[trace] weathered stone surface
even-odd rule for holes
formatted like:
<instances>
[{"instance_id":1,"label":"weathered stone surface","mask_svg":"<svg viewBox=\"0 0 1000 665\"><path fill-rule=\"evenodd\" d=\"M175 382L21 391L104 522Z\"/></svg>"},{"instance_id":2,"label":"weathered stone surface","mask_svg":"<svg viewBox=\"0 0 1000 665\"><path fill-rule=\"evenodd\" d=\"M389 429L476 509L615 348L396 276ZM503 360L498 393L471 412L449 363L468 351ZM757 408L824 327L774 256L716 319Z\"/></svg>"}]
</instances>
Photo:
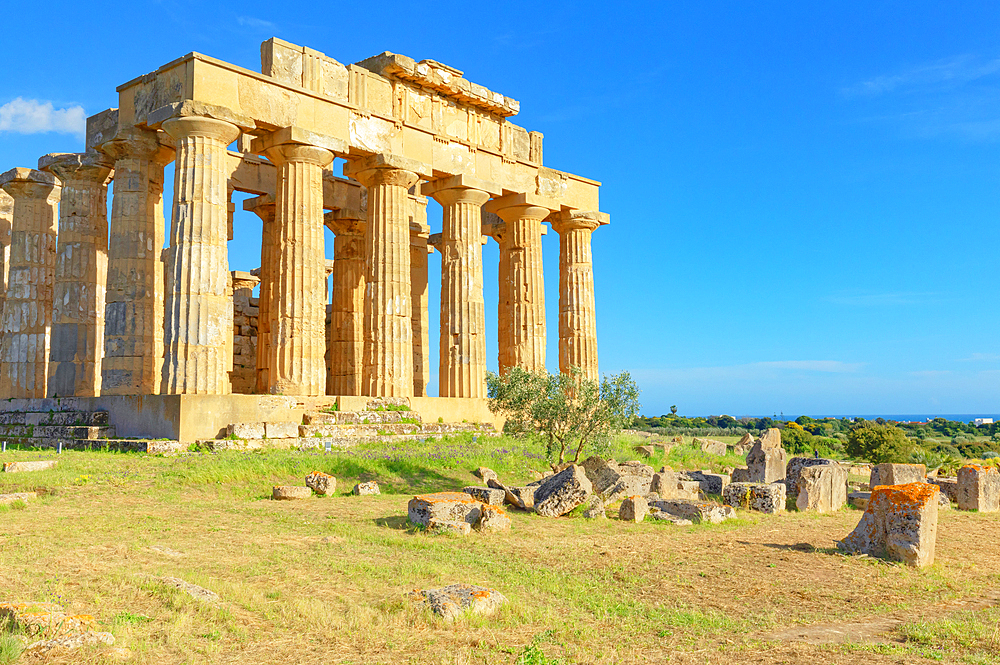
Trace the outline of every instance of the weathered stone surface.
<instances>
[{"instance_id":1,"label":"weathered stone surface","mask_svg":"<svg viewBox=\"0 0 1000 665\"><path fill-rule=\"evenodd\" d=\"M995 512L1000 511L1000 475L995 467L988 467L977 465L967 465L958 470L957 483L957 500L958 508L964 510L975 510L981 512Z\"/></svg>"},{"instance_id":2,"label":"weathered stone surface","mask_svg":"<svg viewBox=\"0 0 1000 665\"><path fill-rule=\"evenodd\" d=\"M299 424L291 422L264 422L265 438L272 439L299 438Z\"/></svg>"},{"instance_id":3,"label":"weathered stone surface","mask_svg":"<svg viewBox=\"0 0 1000 665\"><path fill-rule=\"evenodd\" d=\"M753 446L755 442L753 436L747 431L733 447L737 452L742 451L747 451Z\"/></svg>"},{"instance_id":4,"label":"weathered stone surface","mask_svg":"<svg viewBox=\"0 0 1000 665\"><path fill-rule=\"evenodd\" d=\"M873 489L880 485L900 485L925 481L926 473L926 467L922 464L896 464L884 463L875 465L871 469L869 486Z\"/></svg>"},{"instance_id":5,"label":"weathered stone surface","mask_svg":"<svg viewBox=\"0 0 1000 665\"><path fill-rule=\"evenodd\" d=\"M695 438L694 441L695 445L699 445L702 452L715 455L726 455L727 447L725 443L717 440Z\"/></svg>"},{"instance_id":6,"label":"weathered stone surface","mask_svg":"<svg viewBox=\"0 0 1000 665\"><path fill-rule=\"evenodd\" d=\"M702 498L701 485L700 481L688 480L678 480L677 487L674 493L674 498L682 500L690 500L697 501Z\"/></svg>"},{"instance_id":7,"label":"weathered stone surface","mask_svg":"<svg viewBox=\"0 0 1000 665\"><path fill-rule=\"evenodd\" d=\"M749 468L745 467L738 467L732 470L731 477L731 482L751 482L750 477L750 473Z\"/></svg>"},{"instance_id":8,"label":"weathered stone surface","mask_svg":"<svg viewBox=\"0 0 1000 665\"><path fill-rule=\"evenodd\" d=\"M215 592L174 577L165 577L160 580L164 585L177 589L197 600L205 602L213 603L220 600L219 596Z\"/></svg>"},{"instance_id":9,"label":"weathered stone surface","mask_svg":"<svg viewBox=\"0 0 1000 665\"><path fill-rule=\"evenodd\" d=\"M643 445L633 447L633 451L646 458L650 457L656 452L652 446Z\"/></svg>"},{"instance_id":10,"label":"weathered stone surface","mask_svg":"<svg viewBox=\"0 0 1000 665\"><path fill-rule=\"evenodd\" d=\"M3 471L6 473L12 473L38 471L48 470L54 468L57 464L57 460L42 460L40 461L8 462L3 464Z\"/></svg>"},{"instance_id":11,"label":"weathered stone surface","mask_svg":"<svg viewBox=\"0 0 1000 665\"><path fill-rule=\"evenodd\" d=\"M227 426L227 437L235 437L241 439L263 439L265 431L264 423L258 422L253 422L249 423L234 423Z\"/></svg>"},{"instance_id":12,"label":"weathered stone surface","mask_svg":"<svg viewBox=\"0 0 1000 665\"><path fill-rule=\"evenodd\" d=\"M365 482L356 484L352 491L354 495L362 496L371 495L379 495L381 494L379 486L376 481Z\"/></svg>"},{"instance_id":13,"label":"weathered stone surface","mask_svg":"<svg viewBox=\"0 0 1000 665\"><path fill-rule=\"evenodd\" d=\"M495 613L507 600L500 592L494 589L466 584L454 584L447 587L410 592L410 599L425 604L430 610L448 620L453 620L460 617L464 613L488 615Z\"/></svg>"},{"instance_id":14,"label":"weathered stone surface","mask_svg":"<svg viewBox=\"0 0 1000 665\"><path fill-rule=\"evenodd\" d=\"M441 534L465 536L470 534L473 526L467 522L461 522L446 520L430 519L427 524L427 530L432 533Z\"/></svg>"},{"instance_id":15,"label":"weathered stone surface","mask_svg":"<svg viewBox=\"0 0 1000 665\"><path fill-rule=\"evenodd\" d=\"M336 489L336 477L319 471L314 471L305 478L306 486L315 492L320 495L329 495L334 493Z\"/></svg>"},{"instance_id":16,"label":"weathered stone surface","mask_svg":"<svg viewBox=\"0 0 1000 665\"><path fill-rule=\"evenodd\" d=\"M938 499L939 509L951 509L952 507L951 502L947 496L943 492L939 492Z\"/></svg>"},{"instance_id":17,"label":"weathered stone surface","mask_svg":"<svg viewBox=\"0 0 1000 665\"><path fill-rule=\"evenodd\" d=\"M680 526L688 526L694 524L691 520L680 517L654 507L649 514L652 519L659 521L665 521Z\"/></svg>"},{"instance_id":18,"label":"weathered stone surface","mask_svg":"<svg viewBox=\"0 0 1000 665\"><path fill-rule=\"evenodd\" d=\"M654 492L664 499L674 498L677 493L678 487L678 474L667 467L663 467L659 472L654 474L651 481L650 492Z\"/></svg>"},{"instance_id":19,"label":"weathered stone surface","mask_svg":"<svg viewBox=\"0 0 1000 665\"><path fill-rule=\"evenodd\" d=\"M588 479L592 485L592 491L596 494L603 494L621 480L621 476L617 462L612 459L606 460L598 456L592 456L583 462L582 466Z\"/></svg>"},{"instance_id":20,"label":"weathered stone surface","mask_svg":"<svg viewBox=\"0 0 1000 665\"><path fill-rule=\"evenodd\" d=\"M798 483L798 496L796 502L796 506L799 511L831 512L841 509L847 500L847 471L838 464L807 467L799 470Z\"/></svg>"},{"instance_id":21,"label":"weathered stone surface","mask_svg":"<svg viewBox=\"0 0 1000 665\"><path fill-rule=\"evenodd\" d=\"M464 492L441 492L415 496L408 504L408 516L411 523L429 526L432 519L441 522L464 522L471 525L478 522L484 504Z\"/></svg>"},{"instance_id":22,"label":"weathered stone surface","mask_svg":"<svg viewBox=\"0 0 1000 665\"><path fill-rule=\"evenodd\" d=\"M511 526L511 520L505 511L500 506L488 504L482 507L480 517L474 527L481 532L497 532L510 530Z\"/></svg>"},{"instance_id":23,"label":"weathered stone surface","mask_svg":"<svg viewBox=\"0 0 1000 665\"><path fill-rule=\"evenodd\" d=\"M606 510L604 500L598 495L591 495L583 504L583 509L582 516L587 519L598 519L606 517Z\"/></svg>"},{"instance_id":24,"label":"weathered stone surface","mask_svg":"<svg viewBox=\"0 0 1000 665\"><path fill-rule=\"evenodd\" d=\"M592 492L592 486L581 466L573 465L558 473L544 480L536 490L534 496L534 509L538 514L548 517L557 517L569 512L585 501Z\"/></svg>"},{"instance_id":25,"label":"weathered stone surface","mask_svg":"<svg viewBox=\"0 0 1000 665\"><path fill-rule=\"evenodd\" d=\"M785 478L787 455L781 445L780 432L776 427L767 430L762 438L756 442L748 454L746 459L751 481L757 483L770 483Z\"/></svg>"},{"instance_id":26,"label":"weathered stone surface","mask_svg":"<svg viewBox=\"0 0 1000 665\"><path fill-rule=\"evenodd\" d=\"M619 478L617 482L600 494L607 503L620 500L627 496L638 495L644 496L650 492L654 473L653 468L638 461L629 461L618 465Z\"/></svg>"},{"instance_id":27,"label":"weathered stone surface","mask_svg":"<svg viewBox=\"0 0 1000 665\"><path fill-rule=\"evenodd\" d=\"M472 473L477 477L488 483L491 479L498 480L498 474L494 471L486 467L479 467Z\"/></svg>"},{"instance_id":28,"label":"weathered stone surface","mask_svg":"<svg viewBox=\"0 0 1000 665\"><path fill-rule=\"evenodd\" d=\"M734 515L732 509L715 503L705 501L661 500L650 502L651 508L662 511L683 519L689 520L693 523L709 522L714 523L720 523Z\"/></svg>"},{"instance_id":29,"label":"weathered stone surface","mask_svg":"<svg viewBox=\"0 0 1000 665\"><path fill-rule=\"evenodd\" d=\"M277 500L292 500L308 498L312 496L312 491L309 487L295 486L274 486L272 492L272 499Z\"/></svg>"},{"instance_id":30,"label":"weathered stone surface","mask_svg":"<svg viewBox=\"0 0 1000 665\"><path fill-rule=\"evenodd\" d=\"M785 511L786 495L787 489L783 483L732 483L723 491L723 500L726 505L745 510L752 510L771 514Z\"/></svg>"},{"instance_id":31,"label":"weathered stone surface","mask_svg":"<svg viewBox=\"0 0 1000 665\"><path fill-rule=\"evenodd\" d=\"M509 486L505 485L497 479L490 478L487 483L490 488L502 490L505 494L504 501L508 504L512 505L523 510L531 510L534 505L534 495L537 485L521 486Z\"/></svg>"},{"instance_id":32,"label":"weathered stone surface","mask_svg":"<svg viewBox=\"0 0 1000 665\"><path fill-rule=\"evenodd\" d=\"M0 505L7 505L19 501L26 502L29 500L37 498L36 492L23 492L19 493L0 494Z\"/></svg>"},{"instance_id":33,"label":"weathered stone surface","mask_svg":"<svg viewBox=\"0 0 1000 665\"><path fill-rule=\"evenodd\" d=\"M506 492L502 489L496 489L488 487L466 486L462 491L485 504L495 506L502 506L506 497Z\"/></svg>"},{"instance_id":34,"label":"weathered stone surface","mask_svg":"<svg viewBox=\"0 0 1000 665\"><path fill-rule=\"evenodd\" d=\"M956 476L951 478L928 478L928 482L935 484L940 488L943 495L947 496L948 499L953 502L958 502L958 481Z\"/></svg>"},{"instance_id":35,"label":"weathered stone surface","mask_svg":"<svg viewBox=\"0 0 1000 665\"><path fill-rule=\"evenodd\" d=\"M865 491L863 492L852 492L848 494L848 502L852 507L860 509L866 509L871 496L871 492Z\"/></svg>"},{"instance_id":36,"label":"weathered stone surface","mask_svg":"<svg viewBox=\"0 0 1000 665\"><path fill-rule=\"evenodd\" d=\"M730 476L723 474L718 474L701 471L689 471L684 473L682 477L686 476L690 480L698 483L700 491L709 494L721 495L724 489L730 482Z\"/></svg>"},{"instance_id":37,"label":"weathered stone surface","mask_svg":"<svg viewBox=\"0 0 1000 665\"><path fill-rule=\"evenodd\" d=\"M803 469L814 466L830 465L839 464L834 460L824 458L808 457L792 457L788 462L786 469L785 479L789 497L795 497L798 493L798 479Z\"/></svg>"},{"instance_id":38,"label":"weathered stone surface","mask_svg":"<svg viewBox=\"0 0 1000 665\"><path fill-rule=\"evenodd\" d=\"M640 496L631 496L622 501L619 512L619 520L637 523L642 522L645 517L649 512L649 505L644 497Z\"/></svg>"},{"instance_id":39,"label":"weathered stone surface","mask_svg":"<svg viewBox=\"0 0 1000 665\"><path fill-rule=\"evenodd\" d=\"M599 381L597 354L596 309L591 244L591 233L598 228L601 221L590 213L566 210L548 217L552 227L560 236L559 361L560 372L567 373L578 367L586 379Z\"/></svg>"},{"instance_id":40,"label":"weathered stone surface","mask_svg":"<svg viewBox=\"0 0 1000 665\"><path fill-rule=\"evenodd\" d=\"M882 485L874 487L864 514L854 531L837 544L839 548L850 553L863 553L875 556L885 556L912 566L923 567L933 563L936 541L939 488L935 485L919 482L900 485Z\"/></svg>"}]
</instances>

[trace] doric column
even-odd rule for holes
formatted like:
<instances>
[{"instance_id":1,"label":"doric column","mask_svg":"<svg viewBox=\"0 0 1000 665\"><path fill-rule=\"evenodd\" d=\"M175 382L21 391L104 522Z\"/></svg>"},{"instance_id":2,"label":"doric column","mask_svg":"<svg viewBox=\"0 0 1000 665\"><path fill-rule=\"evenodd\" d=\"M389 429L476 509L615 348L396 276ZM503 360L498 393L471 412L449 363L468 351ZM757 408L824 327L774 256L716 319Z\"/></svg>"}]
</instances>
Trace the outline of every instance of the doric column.
<instances>
[{"instance_id":1,"label":"doric column","mask_svg":"<svg viewBox=\"0 0 1000 665\"><path fill-rule=\"evenodd\" d=\"M244 210L250 211L258 215L262 221L261 261L259 274L260 284L258 303L258 329L256 353L256 369L255 390L256 394L267 394L269 385L268 365L270 350L270 312L273 260L275 205L274 197L269 194L244 200L243 204Z\"/></svg>"},{"instance_id":2,"label":"doric column","mask_svg":"<svg viewBox=\"0 0 1000 665\"><path fill-rule=\"evenodd\" d=\"M39 168L55 175L62 183L59 217L58 244L54 283L54 305L48 375L48 396L98 396L101 392L101 363L103 355L108 236L107 203L107 182L111 169L110 160L103 154L91 152L80 154L51 154L39 159Z\"/></svg>"},{"instance_id":3,"label":"doric column","mask_svg":"<svg viewBox=\"0 0 1000 665\"><path fill-rule=\"evenodd\" d=\"M486 236L490 237L497 243L499 250L498 273L498 328L497 332L498 350L498 363L499 371L502 375L514 364L512 358L512 351L514 344L512 318L512 301L509 272L510 268L510 260L509 237L505 223L499 216L484 209L482 215L482 233Z\"/></svg>"},{"instance_id":4,"label":"doric column","mask_svg":"<svg viewBox=\"0 0 1000 665\"><path fill-rule=\"evenodd\" d=\"M519 366L531 372L545 371L546 334L543 268L541 238L544 232L542 221L550 214L550 208L538 204L526 195L510 195L491 201L486 208L495 213L503 220L504 231L501 246L501 263L506 263L506 270L502 271L500 302L508 304L509 312L500 319L509 325L509 332L501 333L501 339L509 349L501 354L500 372L505 372L509 367Z\"/></svg>"},{"instance_id":5,"label":"doric column","mask_svg":"<svg viewBox=\"0 0 1000 665\"><path fill-rule=\"evenodd\" d=\"M409 222L410 212L408 189L431 172L428 166L396 155L377 154L345 164L344 175L352 175L368 189L368 216L365 236L366 264L366 290L364 324L364 355L361 392L368 396L413 396L412 326Z\"/></svg>"},{"instance_id":6,"label":"doric column","mask_svg":"<svg viewBox=\"0 0 1000 665\"><path fill-rule=\"evenodd\" d=\"M325 271L322 170L334 160L334 153L323 148L295 143L283 143L262 151L278 168L272 264L272 299L269 309L271 343L269 353L269 394L320 396L326 394Z\"/></svg>"},{"instance_id":7,"label":"doric column","mask_svg":"<svg viewBox=\"0 0 1000 665\"><path fill-rule=\"evenodd\" d=\"M3 332L0 350L0 398L42 398L46 396L48 354L50 345L57 232L57 209L60 193L58 182L51 174L24 168L15 168L0 176L0 185L14 200L7 296L0 328Z\"/></svg>"},{"instance_id":8,"label":"doric column","mask_svg":"<svg viewBox=\"0 0 1000 665\"><path fill-rule=\"evenodd\" d=\"M361 394L364 346L365 272L365 233L366 225L363 212L354 210L338 210L325 214L326 225L335 235L331 303L331 319L329 340L327 394L342 396L355 396Z\"/></svg>"},{"instance_id":9,"label":"doric column","mask_svg":"<svg viewBox=\"0 0 1000 665\"><path fill-rule=\"evenodd\" d=\"M113 196L108 245L108 260L104 317L104 352L101 367L101 395L155 394L159 392L163 353L163 293L164 275L161 257L165 231L162 196L165 166L173 157L173 150L158 140L156 132L130 128L99 148L114 161Z\"/></svg>"},{"instance_id":10,"label":"doric column","mask_svg":"<svg viewBox=\"0 0 1000 665\"><path fill-rule=\"evenodd\" d=\"M14 204L13 198L0 188L0 318L2 318L3 304L6 298L8 278L11 232Z\"/></svg>"},{"instance_id":11,"label":"doric column","mask_svg":"<svg viewBox=\"0 0 1000 665\"><path fill-rule=\"evenodd\" d=\"M420 397L426 396L430 377L428 290L428 253L434 250L428 245L429 227L426 222L426 211L427 199L422 196L413 196L411 202L410 236L411 316L413 343L413 363L414 395Z\"/></svg>"},{"instance_id":12,"label":"doric column","mask_svg":"<svg viewBox=\"0 0 1000 665\"><path fill-rule=\"evenodd\" d=\"M560 235L559 367L561 372L566 373L573 367L579 368L585 378L595 381L599 380L598 367L595 294L591 244L591 234L599 225L609 223L607 214L595 212L568 211L558 215L551 225Z\"/></svg>"},{"instance_id":13,"label":"doric column","mask_svg":"<svg viewBox=\"0 0 1000 665\"><path fill-rule=\"evenodd\" d=\"M208 117L184 116L164 120L161 127L176 141L174 199L166 280L163 380L160 392L164 394L227 394L230 388L228 372L232 357L227 358L228 339L232 331L232 301L228 294L228 214L226 148L239 134L239 128L233 123Z\"/></svg>"},{"instance_id":14,"label":"doric column","mask_svg":"<svg viewBox=\"0 0 1000 665\"><path fill-rule=\"evenodd\" d=\"M441 244L442 263L439 396L481 398L486 396L485 375L486 368L485 309L483 289L481 209L492 193L500 190L495 185L464 176L456 176L425 184L422 188L423 193L434 197L444 208Z\"/></svg>"}]
</instances>

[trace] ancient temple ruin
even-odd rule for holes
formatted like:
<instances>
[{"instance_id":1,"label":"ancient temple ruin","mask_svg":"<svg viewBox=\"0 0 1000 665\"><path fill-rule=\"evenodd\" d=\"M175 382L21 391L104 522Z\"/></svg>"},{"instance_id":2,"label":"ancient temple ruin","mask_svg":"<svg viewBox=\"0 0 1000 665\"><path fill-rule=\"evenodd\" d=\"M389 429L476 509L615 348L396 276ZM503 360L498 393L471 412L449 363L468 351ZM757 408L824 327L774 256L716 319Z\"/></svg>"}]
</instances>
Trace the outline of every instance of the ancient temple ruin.
<instances>
[{"instance_id":1,"label":"ancient temple ruin","mask_svg":"<svg viewBox=\"0 0 1000 665\"><path fill-rule=\"evenodd\" d=\"M485 402L486 341L482 246L490 237L499 244L499 367L545 368L546 345L541 238L548 224L559 236L559 365L598 378L591 233L609 220L598 206L599 182L542 166L542 135L511 123L519 102L468 80L454 67L386 52L347 67L317 51L271 38L261 47L261 74L193 52L118 87L118 106L88 118L85 153L44 155L35 169L17 167L0 175L0 309L0 398L20 400L68 399L110 412L120 431L137 436L205 437L243 410L278 409L367 396L408 398L420 410L489 420ZM264 222L260 268L254 275L230 272L226 243L232 238L233 191L253 194L242 205ZM428 311L428 251L441 253L441 314L437 329ZM431 338L440 347L439 398L427 398ZM428 196L443 206L443 229L432 234L425 215ZM174 161L173 201L163 204L164 167ZM332 266L325 259L324 225L336 236ZM342 177L330 169L336 157L345 160ZM113 179L113 197L109 221L106 190ZM168 239L163 215L171 214ZM259 299L250 295L259 279Z\"/></svg>"}]
</instances>

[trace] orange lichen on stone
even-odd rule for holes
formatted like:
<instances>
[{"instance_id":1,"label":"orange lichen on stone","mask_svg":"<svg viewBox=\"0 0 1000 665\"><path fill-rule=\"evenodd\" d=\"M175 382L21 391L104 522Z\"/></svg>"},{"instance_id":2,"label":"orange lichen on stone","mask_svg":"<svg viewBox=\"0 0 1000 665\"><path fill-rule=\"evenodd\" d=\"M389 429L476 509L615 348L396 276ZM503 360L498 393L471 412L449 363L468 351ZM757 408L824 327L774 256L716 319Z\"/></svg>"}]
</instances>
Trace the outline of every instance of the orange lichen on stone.
<instances>
[{"instance_id":1,"label":"orange lichen on stone","mask_svg":"<svg viewBox=\"0 0 1000 665\"><path fill-rule=\"evenodd\" d=\"M471 504L475 504L482 503L464 492L446 492L448 491L421 495L417 495L415 499L432 503L445 501L450 502L457 502Z\"/></svg>"},{"instance_id":2,"label":"orange lichen on stone","mask_svg":"<svg viewBox=\"0 0 1000 665\"><path fill-rule=\"evenodd\" d=\"M936 538L938 495L940 488L936 485L916 482L903 485L880 485L873 488L865 513L854 531L837 544L839 548L852 553L864 553L876 556L885 556L915 566L924 566L933 563Z\"/></svg>"}]
</instances>

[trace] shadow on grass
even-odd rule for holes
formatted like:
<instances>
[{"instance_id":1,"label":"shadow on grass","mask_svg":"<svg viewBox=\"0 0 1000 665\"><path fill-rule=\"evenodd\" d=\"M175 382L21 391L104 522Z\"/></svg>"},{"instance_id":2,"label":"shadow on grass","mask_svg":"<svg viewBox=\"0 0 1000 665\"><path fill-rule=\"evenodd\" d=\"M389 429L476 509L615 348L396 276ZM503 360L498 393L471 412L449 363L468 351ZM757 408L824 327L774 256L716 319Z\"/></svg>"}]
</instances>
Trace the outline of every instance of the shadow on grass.
<instances>
[{"instance_id":1,"label":"shadow on grass","mask_svg":"<svg viewBox=\"0 0 1000 665\"><path fill-rule=\"evenodd\" d=\"M377 518L373 520L374 524L380 527L384 527L397 530L415 532L417 529L409 520L407 516L389 516L387 517Z\"/></svg>"},{"instance_id":2,"label":"shadow on grass","mask_svg":"<svg viewBox=\"0 0 1000 665\"><path fill-rule=\"evenodd\" d=\"M753 543L746 541L737 541L738 543L746 545L762 545L769 548L786 551L794 551L810 553L818 553L830 555L839 554L843 553L836 547L817 547L809 543L782 544L774 543Z\"/></svg>"}]
</instances>

